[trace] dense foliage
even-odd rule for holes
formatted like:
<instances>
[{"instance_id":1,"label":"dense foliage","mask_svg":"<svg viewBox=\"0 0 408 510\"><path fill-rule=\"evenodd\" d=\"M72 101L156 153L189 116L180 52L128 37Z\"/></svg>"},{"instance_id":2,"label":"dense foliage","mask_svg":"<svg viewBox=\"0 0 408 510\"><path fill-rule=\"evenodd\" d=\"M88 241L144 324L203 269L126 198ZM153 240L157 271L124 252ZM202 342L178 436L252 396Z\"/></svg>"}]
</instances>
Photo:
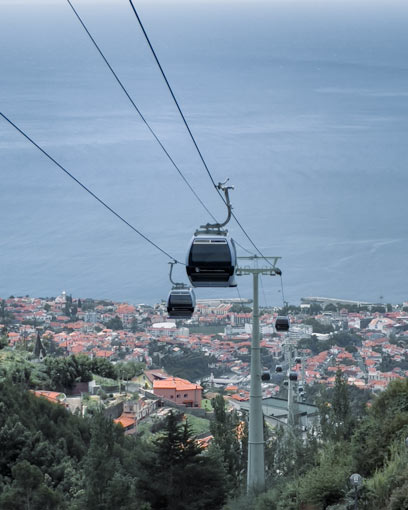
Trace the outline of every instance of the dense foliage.
<instances>
[{"instance_id":1,"label":"dense foliage","mask_svg":"<svg viewBox=\"0 0 408 510\"><path fill-rule=\"evenodd\" d=\"M175 350L173 345L156 342L151 342L149 346L149 353L152 357L154 365L158 368L164 368L166 372L174 376L184 378L190 381L196 381L209 376L212 372L216 376L221 372L213 366L218 360L213 356L208 356L204 353L200 351L194 351L189 348L182 345L178 345Z\"/></svg>"},{"instance_id":2,"label":"dense foliage","mask_svg":"<svg viewBox=\"0 0 408 510\"><path fill-rule=\"evenodd\" d=\"M212 399L215 420L210 424L214 441L207 451L202 451L193 440L193 434L188 421L182 423L171 412L161 425L160 431L153 440L124 436L123 430L99 413L83 418L70 414L64 407L36 397L26 389L32 385L34 372L23 359L12 358L8 366L2 362L3 371L0 383L0 509L123 510L185 510L224 509L267 510L299 510L303 508L342 510L352 509L354 493L348 482L350 474L359 472L365 480L359 492L359 509L403 510L408 508L408 450L404 442L408 434L408 379L396 380L367 406L368 394L346 384L339 370L332 390L318 387L315 396L320 409L321 420L318 430L309 430L306 436L298 429L265 429L266 446L265 455L267 491L256 498L241 496L245 491L247 447L247 430L245 421L236 412L229 412L222 396ZM95 370L108 377L116 367L105 360L98 361L79 356L58 359L53 357L37 365L36 378L41 381L41 373L58 388L78 379L87 380ZM136 367L127 367L130 374Z\"/></svg>"},{"instance_id":3,"label":"dense foliage","mask_svg":"<svg viewBox=\"0 0 408 510\"><path fill-rule=\"evenodd\" d=\"M270 488L256 499L239 498L229 503L228 508L251 510L299 510L303 508L342 510L348 510L354 507L354 491L349 483L350 474L358 472L365 480L358 492L360 509L403 510L408 509L408 449L404 442L408 434L408 379L394 380L383 393L374 399L371 406L364 410L354 404L361 414L354 414L350 396L354 392L344 381L338 371L334 389L325 393L321 403L321 414L322 418L320 430L306 438L301 438L299 431L278 430L266 450L273 448L272 456L274 464L267 481Z\"/></svg>"},{"instance_id":4,"label":"dense foliage","mask_svg":"<svg viewBox=\"0 0 408 510\"><path fill-rule=\"evenodd\" d=\"M62 406L37 397L19 385L15 385L9 380L0 384L0 509L5 510L56 510L131 510L164 509L174 510L191 509L200 510L221 508L225 498L225 475L222 463L217 454L204 454L194 441L188 422L180 424L172 413L165 420L161 435L151 445L140 439L124 436L123 430L101 414L96 414L92 419L73 416Z\"/></svg>"},{"instance_id":5,"label":"dense foliage","mask_svg":"<svg viewBox=\"0 0 408 510\"><path fill-rule=\"evenodd\" d=\"M129 380L133 377L142 373L145 364L133 361L123 362L114 364L105 358L92 358L83 354L64 357L46 357L42 363L35 363L30 361L29 353L17 353L4 350L5 354L0 367L0 380L10 377L14 383L22 383L33 389L45 389L59 391L70 391L76 382L90 382L95 374L105 378Z\"/></svg>"},{"instance_id":6,"label":"dense foliage","mask_svg":"<svg viewBox=\"0 0 408 510\"><path fill-rule=\"evenodd\" d=\"M319 354L319 353L330 349L334 346L343 347L350 352L356 352L355 345L361 345L361 337L355 334L340 331L332 334L328 340L322 341L317 339L316 335L313 335L309 338L304 338L299 341L298 348L303 349L310 349L314 355ZM314 319L310 319L310 321L319 322ZM314 327L313 325L314 332L316 332Z\"/></svg>"},{"instance_id":7,"label":"dense foliage","mask_svg":"<svg viewBox=\"0 0 408 510\"><path fill-rule=\"evenodd\" d=\"M164 433L154 441L153 445L140 456L137 486L142 499L150 503L152 510L195 510L220 509L225 500L226 493L225 482L225 474L222 462L216 452L202 453L200 448L193 439L192 434L188 421L183 425L179 424L175 415L171 412L166 419Z\"/></svg>"},{"instance_id":8,"label":"dense foliage","mask_svg":"<svg viewBox=\"0 0 408 510\"><path fill-rule=\"evenodd\" d=\"M247 424L238 415L236 411L228 412L226 404L223 395L219 395L212 400L212 406L214 410L214 419L210 425L210 431L214 438L211 445L210 450L219 452L221 458L227 475L226 479L228 491L236 491L243 485L246 473L247 453Z\"/></svg>"}]
</instances>

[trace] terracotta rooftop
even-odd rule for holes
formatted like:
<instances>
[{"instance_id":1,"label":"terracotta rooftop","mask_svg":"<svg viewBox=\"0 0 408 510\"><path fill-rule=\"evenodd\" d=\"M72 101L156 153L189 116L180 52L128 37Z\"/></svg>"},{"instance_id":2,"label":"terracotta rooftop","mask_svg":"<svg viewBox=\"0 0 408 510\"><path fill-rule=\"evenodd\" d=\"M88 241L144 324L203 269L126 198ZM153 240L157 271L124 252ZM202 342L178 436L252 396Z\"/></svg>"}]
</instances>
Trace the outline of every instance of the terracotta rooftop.
<instances>
[{"instance_id":1,"label":"terracotta rooftop","mask_svg":"<svg viewBox=\"0 0 408 510\"><path fill-rule=\"evenodd\" d=\"M153 389L175 389L176 391L180 391L198 389L203 389L199 384L192 383L187 380L182 379L177 377L170 377L163 380L157 380L153 382Z\"/></svg>"},{"instance_id":2,"label":"terracotta rooftop","mask_svg":"<svg viewBox=\"0 0 408 510\"><path fill-rule=\"evenodd\" d=\"M121 415L121 416L113 421L118 424L125 428L132 426L133 424L134 426L136 421L134 417L129 416L125 415Z\"/></svg>"}]
</instances>

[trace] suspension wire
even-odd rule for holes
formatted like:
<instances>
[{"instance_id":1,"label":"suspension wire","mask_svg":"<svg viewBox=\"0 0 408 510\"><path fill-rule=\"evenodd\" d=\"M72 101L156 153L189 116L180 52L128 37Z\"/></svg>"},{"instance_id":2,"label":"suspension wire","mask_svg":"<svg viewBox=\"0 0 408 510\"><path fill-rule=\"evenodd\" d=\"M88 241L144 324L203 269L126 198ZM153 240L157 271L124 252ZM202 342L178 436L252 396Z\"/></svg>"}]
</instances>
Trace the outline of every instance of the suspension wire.
<instances>
[{"instance_id":1,"label":"suspension wire","mask_svg":"<svg viewBox=\"0 0 408 510\"><path fill-rule=\"evenodd\" d=\"M163 144L138 107L122 82L112 67L99 46L93 37L82 19L72 4L70 0L67 0L67 2L97 50L119 85L138 114L165 154L179 174L185 183L208 214L212 217L215 222L218 222L214 216L204 203L182 172Z\"/></svg>"},{"instance_id":2,"label":"suspension wire","mask_svg":"<svg viewBox=\"0 0 408 510\"><path fill-rule=\"evenodd\" d=\"M280 275L281 287L281 291L283 303L283 308L285 308L286 304L284 292L283 282L282 273Z\"/></svg>"},{"instance_id":3,"label":"suspension wire","mask_svg":"<svg viewBox=\"0 0 408 510\"><path fill-rule=\"evenodd\" d=\"M265 306L267 308L269 308L268 305L266 297L265 289L264 288L262 274L260 274L260 279L261 287L263 295Z\"/></svg>"},{"instance_id":4,"label":"suspension wire","mask_svg":"<svg viewBox=\"0 0 408 510\"><path fill-rule=\"evenodd\" d=\"M260 278L261 286L263 294L264 302L266 307L269 308L263 283L262 275L260 275ZM235 244L236 244L247 253L252 255L252 252L250 251L239 243L239 242L234 239Z\"/></svg>"},{"instance_id":5,"label":"suspension wire","mask_svg":"<svg viewBox=\"0 0 408 510\"><path fill-rule=\"evenodd\" d=\"M253 255L253 253L243 246L237 241L236 240L235 238L234 240L235 244L237 245L243 250L248 253L248 254Z\"/></svg>"},{"instance_id":6,"label":"suspension wire","mask_svg":"<svg viewBox=\"0 0 408 510\"><path fill-rule=\"evenodd\" d=\"M173 99L188 132L207 173L212 183L218 194L226 205L227 205L226 201L219 190L211 173L194 137L185 117L177 100L171 86L161 65L154 49L145 29L132 0L128 0L147 42L164 80ZM273 264L270 263L255 244L238 219L232 211L232 216L235 220L241 230L255 249L267 263L273 267Z\"/></svg>"},{"instance_id":7,"label":"suspension wire","mask_svg":"<svg viewBox=\"0 0 408 510\"><path fill-rule=\"evenodd\" d=\"M241 314L243 310L243 302L239 289L238 285L237 284L236 289L239 297L241 309Z\"/></svg>"},{"instance_id":8,"label":"suspension wire","mask_svg":"<svg viewBox=\"0 0 408 510\"><path fill-rule=\"evenodd\" d=\"M45 150L40 146L21 129L4 114L0 110L0 116L12 126L24 137L50 160L69 177L73 180L95 199L109 211L145 240L167 257L183 265L186 265L184 263L179 261L155 243L125 219L111 207L93 192L71 173L59 163Z\"/></svg>"},{"instance_id":9,"label":"suspension wire","mask_svg":"<svg viewBox=\"0 0 408 510\"><path fill-rule=\"evenodd\" d=\"M146 40L162 75L173 99L180 114L186 128L191 138L201 160L215 188L218 190L217 186L208 167L193 135L182 111L167 78L157 56L144 27L140 18L137 12L132 0L129 0L130 4ZM218 191L221 197L222 197L221 193Z\"/></svg>"}]
</instances>

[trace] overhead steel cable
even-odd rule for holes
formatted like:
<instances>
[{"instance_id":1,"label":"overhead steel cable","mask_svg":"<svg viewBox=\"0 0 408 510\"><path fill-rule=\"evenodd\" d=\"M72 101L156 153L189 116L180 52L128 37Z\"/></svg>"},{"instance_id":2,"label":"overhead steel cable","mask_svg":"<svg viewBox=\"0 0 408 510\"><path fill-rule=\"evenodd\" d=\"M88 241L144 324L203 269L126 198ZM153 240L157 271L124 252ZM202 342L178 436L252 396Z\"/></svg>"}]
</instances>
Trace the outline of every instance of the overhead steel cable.
<instances>
[{"instance_id":1,"label":"overhead steel cable","mask_svg":"<svg viewBox=\"0 0 408 510\"><path fill-rule=\"evenodd\" d=\"M234 238L234 243L237 245L246 252L251 255L253 255L253 253L243 246Z\"/></svg>"},{"instance_id":2,"label":"overhead steel cable","mask_svg":"<svg viewBox=\"0 0 408 510\"><path fill-rule=\"evenodd\" d=\"M196 198L209 215L216 221L216 219L191 185L165 147L140 110L127 90L123 83L118 76L107 59L99 46L93 37L82 19L72 4L70 0L66 0L85 31L97 50L119 85L138 114L165 154L179 174Z\"/></svg>"},{"instance_id":3,"label":"overhead steel cable","mask_svg":"<svg viewBox=\"0 0 408 510\"><path fill-rule=\"evenodd\" d=\"M59 163L45 150L39 145L11 120L0 111L0 116L12 126L51 161L69 177L73 180L95 199L109 211L141 237L167 257L183 265L186 265L179 261L155 243L118 213L104 201L100 198L86 186L70 172Z\"/></svg>"},{"instance_id":4,"label":"overhead steel cable","mask_svg":"<svg viewBox=\"0 0 408 510\"><path fill-rule=\"evenodd\" d=\"M134 5L133 0L129 0L129 2L145 38L157 64L170 93L193 143L211 181L218 194L226 205L228 204L220 191L199 148L194 136L190 128L178 102L159 60L138 13ZM232 216L244 234L255 249L268 264L272 266L272 265L262 253L253 241L240 222L234 213L232 211Z\"/></svg>"},{"instance_id":5,"label":"overhead steel cable","mask_svg":"<svg viewBox=\"0 0 408 510\"><path fill-rule=\"evenodd\" d=\"M137 12L132 0L129 0L130 4L139 24L152 53L173 99L179 112L181 117L188 132L192 140L195 147L212 183L219 193L222 198L223 198L217 187L217 186L208 167L194 137L186 120L169 82L152 45L146 31L140 18Z\"/></svg>"},{"instance_id":6,"label":"overhead steel cable","mask_svg":"<svg viewBox=\"0 0 408 510\"><path fill-rule=\"evenodd\" d=\"M282 298L283 304L283 308L285 308L286 304L284 292L283 281L282 274L280 274L281 288Z\"/></svg>"},{"instance_id":7,"label":"overhead steel cable","mask_svg":"<svg viewBox=\"0 0 408 510\"><path fill-rule=\"evenodd\" d=\"M236 286L236 289L239 297L241 310L241 314L243 311L243 301L240 293L239 288L240 287Z\"/></svg>"},{"instance_id":8,"label":"overhead steel cable","mask_svg":"<svg viewBox=\"0 0 408 510\"><path fill-rule=\"evenodd\" d=\"M268 305L266 297L266 295L263 283L262 275L260 275L260 279L261 287L263 295L265 306L267 308L269 308Z\"/></svg>"}]
</instances>

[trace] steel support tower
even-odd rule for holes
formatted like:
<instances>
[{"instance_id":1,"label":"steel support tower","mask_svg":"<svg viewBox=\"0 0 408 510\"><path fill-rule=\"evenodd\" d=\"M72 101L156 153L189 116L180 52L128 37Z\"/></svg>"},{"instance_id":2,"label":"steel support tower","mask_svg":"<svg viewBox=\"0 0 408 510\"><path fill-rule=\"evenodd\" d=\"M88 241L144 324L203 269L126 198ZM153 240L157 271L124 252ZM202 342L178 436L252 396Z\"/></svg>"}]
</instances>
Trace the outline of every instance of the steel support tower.
<instances>
[{"instance_id":1,"label":"steel support tower","mask_svg":"<svg viewBox=\"0 0 408 510\"><path fill-rule=\"evenodd\" d=\"M276 263L282 257L260 257L256 255L247 257L238 257L238 261L245 260L253 261L253 268L248 265L236 267L236 276L253 275L253 308L252 329L251 352L250 379L250 398L249 421L248 458L247 473L247 493L258 493L264 491L265 484L264 448L263 417L262 402L260 340L259 331L259 275L267 275L274 276L281 273L280 269L276 267ZM264 267L258 267L258 262L262 262Z\"/></svg>"}]
</instances>

